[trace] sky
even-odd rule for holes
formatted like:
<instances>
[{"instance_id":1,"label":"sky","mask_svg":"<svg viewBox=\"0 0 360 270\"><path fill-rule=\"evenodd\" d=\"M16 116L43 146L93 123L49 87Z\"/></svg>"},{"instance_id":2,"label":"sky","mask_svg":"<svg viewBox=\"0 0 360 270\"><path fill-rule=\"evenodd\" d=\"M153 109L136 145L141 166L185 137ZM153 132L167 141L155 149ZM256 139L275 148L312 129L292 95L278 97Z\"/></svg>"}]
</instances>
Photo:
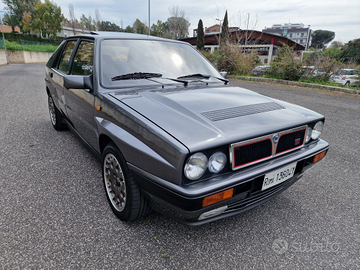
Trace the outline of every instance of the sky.
<instances>
[{"instance_id":1,"label":"sky","mask_svg":"<svg viewBox=\"0 0 360 270\"><path fill-rule=\"evenodd\" d=\"M270 27L274 24L295 23L303 23L306 28L309 24L312 30L327 30L335 32L335 40L344 43L354 39L360 38L360 0L314 0L310 1L288 0L271 0L255 1L233 0L212 1L204 0L170 0L164 1L156 0L107 0L103 1L95 0L51 0L59 6L60 6L65 17L69 18L69 3L73 5L76 19L80 19L82 14L95 18L95 10L98 9L102 21L109 21L125 28L133 23L137 18L148 25L148 7L150 2L150 24L156 23L158 20L165 21L170 17L170 8L176 6L185 12L185 17L191 24L189 28L189 36L192 36L193 30L197 28L199 19L202 19L204 27L209 27L220 22L217 19L223 20L226 9L228 12L229 26L235 26L244 29L256 30L260 31L266 27ZM0 10L4 10L5 6L1 0L0 5Z\"/></svg>"}]
</instances>

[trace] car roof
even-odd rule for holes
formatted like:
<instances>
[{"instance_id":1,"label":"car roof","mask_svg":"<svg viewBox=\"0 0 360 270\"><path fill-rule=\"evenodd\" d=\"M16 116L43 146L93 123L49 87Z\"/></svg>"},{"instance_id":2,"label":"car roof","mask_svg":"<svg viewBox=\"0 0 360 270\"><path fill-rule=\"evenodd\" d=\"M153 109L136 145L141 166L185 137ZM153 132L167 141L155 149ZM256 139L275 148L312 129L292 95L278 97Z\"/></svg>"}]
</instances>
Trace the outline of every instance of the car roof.
<instances>
[{"instance_id":1,"label":"car roof","mask_svg":"<svg viewBox=\"0 0 360 270\"><path fill-rule=\"evenodd\" d=\"M65 39L69 39L81 37L84 38L101 39L121 39L142 40L154 40L161 41L174 42L178 43L189 44L188 43L176 40L163 38L152 36L147 35L130 33L122 32L118 32L98 31L91 31L90 34L84 34L73 36L66 37Z\"/></svg>"}]
</instances>

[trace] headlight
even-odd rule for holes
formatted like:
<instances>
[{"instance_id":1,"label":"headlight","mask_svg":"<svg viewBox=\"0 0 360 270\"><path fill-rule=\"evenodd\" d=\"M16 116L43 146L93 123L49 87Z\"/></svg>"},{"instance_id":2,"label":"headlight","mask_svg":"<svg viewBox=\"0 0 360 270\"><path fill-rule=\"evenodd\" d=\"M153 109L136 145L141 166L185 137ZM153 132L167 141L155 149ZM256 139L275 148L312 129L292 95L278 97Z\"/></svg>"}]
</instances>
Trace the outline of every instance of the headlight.
<instances>
[{"instance_id":1,"label":"headlight","mask_svg":"<svg viewBox=\"0 0 360 270\"><path fill-rule=\"evenodd\" d=\"M200 178L205 172L207 168L208 162L208 160L205 154L199 152L189 157L184 167L184 173L186 177L190 180L196 180Z\"/></svg>"},{"instance_id":2,"label":"headlight","mask_svg":"<svg viewBox=\"0 0 360 270\"><path fill-rule=\"evenodd\" d=\"M213 173L217 173L221 171L225 166L227 161L226 155L224 153L220 152L216 152L209 158L208 167L209 171Z\"/></svg>"},{"instance_id":3,"label":"headlight","mask_svg":"<svg viewBox=\"0 0 360 270\"><path fill-rule=\"evenodd\" d=\"M322 121L318 121L315 125L312 132L311 138L315 140L318 139L322 132L324 124Z\"/></svg>"},{"instance_id":4,"label":"headlight","mask_svg":"<svg viewBox=\"0 0 360 270\"><path fill-rule=\"evenodd\" d=\"M311 140L312 132L312 128L310 127L308 127L306 133L306 143L309 142L310 138Z\"/></svg>"}]
</instances>

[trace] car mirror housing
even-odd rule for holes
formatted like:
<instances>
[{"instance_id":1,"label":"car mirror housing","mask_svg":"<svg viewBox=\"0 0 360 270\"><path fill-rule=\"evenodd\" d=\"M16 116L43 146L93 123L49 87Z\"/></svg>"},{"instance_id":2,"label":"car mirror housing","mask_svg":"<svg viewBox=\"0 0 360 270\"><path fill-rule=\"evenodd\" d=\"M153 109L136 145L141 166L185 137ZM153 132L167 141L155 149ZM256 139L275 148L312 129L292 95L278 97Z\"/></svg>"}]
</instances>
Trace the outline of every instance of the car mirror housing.
<instances>
[{"instance_id":1,"label":"car mirror housing","mask_svg":"<svg viewBox=\"0 0 360 270\"><path fill-rule=\"evenodd\" d=\"M64 78L64 87L68 89L72 88L73 89L89 89L91 92L93 89L93 84L92 86L93 76L91 75L87 76L75 75L65 75Z\"/></svg>"},{"instance_id":2,"label":"car mirror housing","mask_svg":"<svg viewBox=\"0 0 360 270\"><path fill-rule=\"evenodd\" d=\"M228 73L224 71L220 72L221 76L226 79L227 79L227 77Z\"/></svg>"}]
</instances>

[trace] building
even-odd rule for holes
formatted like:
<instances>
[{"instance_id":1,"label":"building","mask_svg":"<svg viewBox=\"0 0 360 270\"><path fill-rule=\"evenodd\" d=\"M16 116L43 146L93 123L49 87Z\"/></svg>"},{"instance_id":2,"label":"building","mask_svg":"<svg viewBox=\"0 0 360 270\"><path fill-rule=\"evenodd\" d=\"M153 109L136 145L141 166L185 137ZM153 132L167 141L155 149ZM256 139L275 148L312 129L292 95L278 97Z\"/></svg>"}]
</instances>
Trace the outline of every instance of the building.
<instances>
[{"instance_id":1,"label":"building","mask_svg":"<svg viewBox=\"0 0 360 270\"><path fill-rule=\"evenodd\" d=\"M4 33L11 33L12 31L12 27L10 26L4 25L0 25L0 31L2 31ZM15 28L15 32L21 33L20 29L17 25Z\"/></svg>"},{"instance_id":2,"label":"building","mask_svg":"<svg viewBox=\"0 0 360 270\"><path fill-rule=\"evenodd\" d=\"M313 32L310 28L310 24L307 28L301 23L296 23L292 24L290 23L286 23L284 24L274 24L272 27L263 29L262 32L265 33L276 35L280 36L285 37L299 44L304 46L306 51L310 46L311 42L311 36Z\"/></svg>"},{"instance_id":3,"label":"building","mask_svg":"<svg viewBox=\"0 0 360 270\"><path fill-rule=\"evenodd\" d=\"M58 32L57 36L62 37L73 36L75 30L75 35L86 34L90 34L90 31L86 29L81 29L77 28L73 29L72 27L62 26L62 30L59 32Z\"/></svg>"},{"instance_id":4,"label":"building","mask_svg":"<svg viewBox=\"0 0 360 270\"><path fill-rule=\"evenodd\" d=\"M209 27L205 27L204 33L205 35L218 34L220 33L221 26L219 24L215 24L215 25ZM240 29L237 27L229 27L229 32L236 31ZM193 37L197 37L197 33L198 29L193 29Z\"/></svg>"},{"instance_id":5,"label":"building","mask_svg":"<svg viewBox=\"0 0 360 270\"><path fill-rule=\"evenodd\" d=\"M241 30L239 29L235 31L229 31L229 40L241 47L244 52L251 51L257 51L260 59L264 65L269 65L276 55L277 51L282 48L285 44L289 46L294 48L294 51L298 54L299 58L302 58L302 54L305 49L304 45L299 44L283 36L266 33L260 31L252 30ZM205 34L204 40L205 44L204 48L211 52L219 48L220 32L212 33ZM187 42L196 47L197 36L193 36L195 37L179 39L182 41Z\"/></svg>"}]
</instances>

